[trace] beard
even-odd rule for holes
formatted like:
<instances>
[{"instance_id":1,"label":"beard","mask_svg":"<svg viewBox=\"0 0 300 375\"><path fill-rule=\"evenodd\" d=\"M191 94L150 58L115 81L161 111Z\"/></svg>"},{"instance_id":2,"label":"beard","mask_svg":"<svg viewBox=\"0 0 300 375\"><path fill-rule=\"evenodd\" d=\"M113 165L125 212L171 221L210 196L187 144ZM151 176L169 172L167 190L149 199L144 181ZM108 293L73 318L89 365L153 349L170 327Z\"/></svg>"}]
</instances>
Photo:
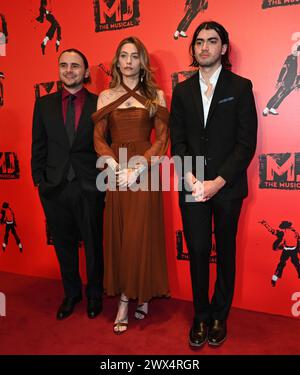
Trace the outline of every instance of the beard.
<instances>
[{"instance_id":1,"label":"beard","mask_svg":"<svg viewBox=\"0 0 300 375\"><path fill-rule=\"evenodd\" d=\"M64 80L62 80L62 84L63 83L65 87L70 88L75 88L82 85L83 84L83 80L74 81L69 83Z\"/></svg>"},{"instance_id":2,"label":"beard","mask_svg":"<svg viewBox=\"0 0 300 375\"><path fill-rule=\"evenodd\" d=\"M64 75L60 75L60 79L64 86L68 88L73 89L80 86L84 83L84 77L81 75L70 76L70 77Z\"/></svg>"},{"instance_id":3,"label":"beard","mask_svg":"<svg viewBox=\"0 0 300 375\"><path fill-rule=\"evenodd\" d=\"M197 60L199 67L208 68L212 67L221 62L221 57L219 56L217 57L211 58L203 60L202 60L200 56Z\"/></svg>"}]
</instances>

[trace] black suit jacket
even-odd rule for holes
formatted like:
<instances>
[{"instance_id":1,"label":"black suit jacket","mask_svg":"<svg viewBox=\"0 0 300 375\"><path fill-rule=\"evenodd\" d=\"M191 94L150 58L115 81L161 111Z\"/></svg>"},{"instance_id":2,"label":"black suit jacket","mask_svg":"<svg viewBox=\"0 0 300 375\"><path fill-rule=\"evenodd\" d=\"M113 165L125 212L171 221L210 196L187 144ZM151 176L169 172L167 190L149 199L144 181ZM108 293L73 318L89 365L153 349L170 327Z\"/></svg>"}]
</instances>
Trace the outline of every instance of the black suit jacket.
<instances>
[{"instance_id":1,"label":"black suit jacket","mask_svg":"<svg viewBox=\"0 0 300 375\"><path fill-rule=\"evenodd\" d=\"M86 90L86 97L72 147L69 142L64 123L62 109L62 99L61 92L50 94L37 99L35 103L33 118L32 141L32 154L31 161L32 177L35 185L39 185L40 193L46 193L54 190L65 182L67 173L71 163L73 167L78 181L82 189L86 191L96 191L96 179L98 172L96 168L97 155L94 149L93 137L94 125L90 115L95 112L97 107L97 96Z\"/></svg>"},{"instance_id":2,"label":"black suit jacket","mask_svg":"<svg viewBox=\"0 0 300 375\"><path fill-rule=\"evenodd\" d=\"M178 155L182 158L188 155L193 157L193 171L195 175L195 156L204 156L207 164L205 168L204 180L210 180L220 176L226 180L226 185L215 195L215 199L234 199L246 197L248 192L246 170L255 153L257 136L257 117L251 81L222 68L213 96L207 120L206 127L204 127L204 120L202 99L198 73L175 87L172 99L170 119L172 150L172 155Z\"/></svg>"}]
</instances>

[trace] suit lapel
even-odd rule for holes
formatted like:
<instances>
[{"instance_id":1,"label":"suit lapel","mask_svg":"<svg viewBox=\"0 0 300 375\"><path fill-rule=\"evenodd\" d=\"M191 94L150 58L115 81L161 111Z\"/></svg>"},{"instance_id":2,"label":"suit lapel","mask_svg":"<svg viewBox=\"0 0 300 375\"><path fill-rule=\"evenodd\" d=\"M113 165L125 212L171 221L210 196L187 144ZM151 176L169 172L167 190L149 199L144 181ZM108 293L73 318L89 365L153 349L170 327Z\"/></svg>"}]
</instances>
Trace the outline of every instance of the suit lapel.
<instances>
[{"instance_id":1,"label":"suit lapel","mask_svg":"<svg viewBox=\"0 0 300 375\"><path fill-rule=\"evenodd\" d=\"M195 73L191 80L192 90L193 97L194 103L195 104L194 107L196 108L197 112L200 122L201 127L204 128L204 121L203 104L202 100L201 91L199 80L199 72Z\"/></svg>"},{"instance_id":2,"label":"suit lapel","mask_svg":"<svg viewBox=\"0 0 300 375\"><path fill-rule=\"evenodd\" d=\"M207 127L209 126L212 115L218 103L224 96L227 86L226 82L227 80L227 71L223 68L222 68L216 85L211 103L207 119L206 126Z\"/></svg>"}]
</instances>

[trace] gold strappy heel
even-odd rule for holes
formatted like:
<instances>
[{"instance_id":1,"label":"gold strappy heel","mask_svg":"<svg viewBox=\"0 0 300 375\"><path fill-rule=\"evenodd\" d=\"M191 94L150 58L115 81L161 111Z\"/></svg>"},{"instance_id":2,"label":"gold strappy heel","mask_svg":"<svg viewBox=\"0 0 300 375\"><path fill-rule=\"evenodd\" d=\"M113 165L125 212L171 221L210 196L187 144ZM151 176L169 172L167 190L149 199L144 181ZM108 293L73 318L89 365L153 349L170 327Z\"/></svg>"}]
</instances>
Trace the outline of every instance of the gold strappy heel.
<instances>
[{"instance_id":1,"label":"gold strappy heel","mask_svg":"<svg viewBox=\"0 0 300 375\"><path fill-rule=\"evenodd\" d=\"M128 311L126 317L122 319L116 320L113 326L113 330L115 334L119 335L127 331L128 327ZM120 307L121 302L125 303L129 303L129 300L126 301L122 299L120 299L119 306ZM125 329L120 330L121 327L125 327Z\"/></svg>"}]
</instances>

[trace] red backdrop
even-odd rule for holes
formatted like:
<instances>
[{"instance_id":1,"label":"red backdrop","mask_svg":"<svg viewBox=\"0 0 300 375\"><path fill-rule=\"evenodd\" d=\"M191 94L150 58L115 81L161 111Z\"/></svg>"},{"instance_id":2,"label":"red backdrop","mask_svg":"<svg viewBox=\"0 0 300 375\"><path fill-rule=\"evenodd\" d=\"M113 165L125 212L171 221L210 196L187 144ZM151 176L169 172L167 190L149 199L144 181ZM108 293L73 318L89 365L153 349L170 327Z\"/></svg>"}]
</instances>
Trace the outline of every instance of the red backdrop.
<instances>
[{"instance_id":1,"label":"red backdrop","mask_svg":"<svg viewBox=\"0 0 300 375\"><path fill-rule=\"evenodd\" d=\"M118 42L126 36L135 35L142 39L149 51L158 83L165 92L170 105L172 90L172 74L181 71L187 71L190 62L188 47L193 32L197 25L204 20L213 19L223 24L229 31L232 47L233 71L252 80L259 118L258 149L249 169L249 196L245 201L239 227L237 254L237 270L234 306L249 309L297 317L298 309L294 307L292 315L292 295L300 289L300 281L292 263L288 260L282 278L274 289L271 285L271 278L279 261L281 251L272 251L272 243L276 238L257 222L265 219L276 229L282 220L291 221L296 230L300 233L299 200L299 187L291 189L263 188L260 179L266 166L258 161L266 154L277 154L277 161L281 154L291 153L294 180L300 185L299 128L299 92L292 91L278 109L279 115L263 117L262 112L268 101L274 95L277 78L287 56L291 54L293 45L300 42L299 22L300 12L300 1L274 1L256 0L246 1L226 0L209 0L207 9L197 14L187 31L188 37L174 40L173 35L179 22L185 14L185 0L159 0L121 1L127 10L123 17L128 23L131 2L140 13L138 25L127 28L96 32L97 5L102 11L105 1L61 0L51 0L52 13L60 24L62 33L60 50L73 47L82 50L88 58L91 68L92 83L88 88L96 94L108 86L108 78L99 64L108 68ZM7 23L8 39L5 56L0 56L0 71L5 75L0 80L3 87L3 104L0 108L0 203L9 202L15 214L18 233L23 243L24 251L22 255L11 236L6 252L0 254L0 270L9 272L55 278L60 277L53 247L46 244L46 235L44 218L37 192L33 187L30 170L31 123L36 84L57 81L57 53L55 49L55 36L47 45L43 56L40 45L50 25L46 20L42 24L36 21L40 4L39 0L21 0L16 3L0 1L0 13L4 15ZM191 290L188 261L176 260L176 243L175 232L182 227L176 192L169 192L165 195L165 217L169 274L172 296L191 300ZM20 178L8 178L16 165L12 164L10 169L6 153L15 153L19 164ZM0 225L0 239L2 243L5 226ZM40 85L41 96L47 92ZM263 10L263 3L270 6ZM84 264L81 268L84 274Z\"/></svg>"}]
</instances>

